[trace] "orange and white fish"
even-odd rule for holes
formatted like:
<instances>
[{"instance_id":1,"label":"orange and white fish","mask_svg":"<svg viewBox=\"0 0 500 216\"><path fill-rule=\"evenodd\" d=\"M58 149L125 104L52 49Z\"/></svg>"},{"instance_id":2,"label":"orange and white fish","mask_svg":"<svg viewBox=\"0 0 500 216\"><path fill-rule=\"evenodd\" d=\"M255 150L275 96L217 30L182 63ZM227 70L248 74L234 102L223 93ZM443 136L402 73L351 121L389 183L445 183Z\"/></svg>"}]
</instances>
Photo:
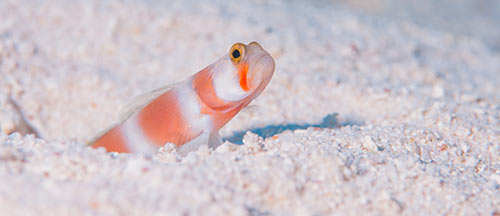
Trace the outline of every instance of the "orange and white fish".
<instances>
[{"instance_id":1,"label":"orange and white fish","mask_svg":"<svg viewBox=\"0 0 500 216\"><path fill-rule=\"evenodd\" d=\"M184 81L155 90L150 93L138 97L135 102L129 106L122 118L122 122L104 133L91 144L94 148L103 147L109 152L141 152L150 153L154 152L167 143L172 143L176 145L179 153L186 154L190 151L197 149L200 145L205 144L213 148L221 144L222 140L218 131L241 110L245 107L255 98L260 95L269 82L274 72L275 64L273 58L256 42L252 42L247 45L240 43L233 44L228 54L223 56L207 67Z\"/></svg>"}]
</instances>

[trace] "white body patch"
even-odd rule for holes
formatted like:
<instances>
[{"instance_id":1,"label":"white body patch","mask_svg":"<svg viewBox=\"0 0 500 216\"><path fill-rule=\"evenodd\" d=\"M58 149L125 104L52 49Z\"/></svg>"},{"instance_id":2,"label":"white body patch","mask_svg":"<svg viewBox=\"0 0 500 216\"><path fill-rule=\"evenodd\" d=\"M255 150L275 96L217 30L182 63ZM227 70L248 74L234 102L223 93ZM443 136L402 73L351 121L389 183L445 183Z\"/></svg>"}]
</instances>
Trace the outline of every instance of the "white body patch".
<instances>
[{"instance_id":1,"label":"white body patch","mask_svg":"<svg viewBox=\"0 0 500 216\"><path fill-rule=\"evenodd\" d=\"M122 134L125 139L127 145L130 149L131 152L152 153L157 151L157 147L147 139L147 137L143 134L142 129L139 125L138 119L138 115L134 115L124 122L120 129Z\"/></svg>"},{"instance_id":2,"label":"white body patch","mask_svg":"<svg viewBox=\"0 0 500 216\"><path fill-rule=\"evenodd\" d=\"M239 81L240 79L238 74L237 69L231 62L229 59L222 61L214 66L213 71L218 71L213 75L214 87L217 96L226 101L237 101L243 99L248 94L240 86Z\"/></svg>"},{"instance_id":3,"label":"white body patch","mask_svg":"<svg viewBox=\"0 0 500 216\"><path fill-rule=\"evenodd\" d=\"M190 84L193 82L190 78L187 82L180 85L176 88L176 93L179 99L180 107L182 111L183 117L189 124L190 129L194 132L197 133L201 132L201 135L188 142L181 146L178 150L181 155L186 155L190 151L197 149L200 145L204 144L208 144L209 140L208 134L212 131L212 120L211 116L199 113L201 112L200 104L198 102L196 93Z\"/></svg>"},{"instance_id":4,"label":"white body patch","mask_svg":"<svg viewBox=\"0 0 500 216\"><path fill-rule=\"evenodd\" d=\"M179 99L179 104L182 111L182 116L189 124L190 129L195 133L203 131L211 131L212 122L210 116L201 114L201 109L197 99L196 93L191 86L191 79L189 79L187 83L183 83L176 88L176 94Z\"/></svg>"}]
</instances>

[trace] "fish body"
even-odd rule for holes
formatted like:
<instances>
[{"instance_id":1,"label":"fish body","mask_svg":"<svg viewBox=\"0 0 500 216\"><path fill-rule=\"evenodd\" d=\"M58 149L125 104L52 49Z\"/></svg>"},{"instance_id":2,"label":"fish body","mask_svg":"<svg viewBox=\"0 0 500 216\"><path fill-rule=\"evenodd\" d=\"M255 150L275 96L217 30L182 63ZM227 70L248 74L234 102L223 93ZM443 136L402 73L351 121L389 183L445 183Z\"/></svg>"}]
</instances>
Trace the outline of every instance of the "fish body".
<instances>
[{"instance_id":1,"label":"fish body","mask_svg":"<svg viewBox=\"0 0 500 216\"><path fill-rule=\"evenodd\" d=\"M148 153L154 152L167 143L174 143L181 154L185 154L203 144L207 144L213 148L221 144L222 140L218 131L241 110L245 107L255 98L260 95L269 82L274 72L275 64L273 58L256 42L252 42L247 45L239 43L234 44L231 48L228 55L223 56L207 67L183 81L154 91L139 97L136 103L131 105L120 123L110 129L91 143L93 148L104 147L108 152L133 153L141 152Z\"/></svg>"}]
</instances>

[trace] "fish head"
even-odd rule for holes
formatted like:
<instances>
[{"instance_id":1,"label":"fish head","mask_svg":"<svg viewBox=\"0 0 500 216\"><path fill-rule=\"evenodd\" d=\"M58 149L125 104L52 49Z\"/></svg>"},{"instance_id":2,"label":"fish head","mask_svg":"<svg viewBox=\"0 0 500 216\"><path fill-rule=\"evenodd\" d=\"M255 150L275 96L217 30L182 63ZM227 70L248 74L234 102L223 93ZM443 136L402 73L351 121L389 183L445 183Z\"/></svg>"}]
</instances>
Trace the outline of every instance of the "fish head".
<instances>
[{"instance_id":1,"label":"fish head","mask_svg":"<svg viewBox=\"0 0 500 216\"><path fill-rule=\"evenodd\" d=\"M231 46L229 53L221 58L216 62L212 66L215 91L220 98L227 101L239 101L250 97L254 98L260 94L271 80L275 67L275 62L271 55L267 52L256 42L252 42L246 45L241 43L237 43Z\"/></svg>"}]
</instances>

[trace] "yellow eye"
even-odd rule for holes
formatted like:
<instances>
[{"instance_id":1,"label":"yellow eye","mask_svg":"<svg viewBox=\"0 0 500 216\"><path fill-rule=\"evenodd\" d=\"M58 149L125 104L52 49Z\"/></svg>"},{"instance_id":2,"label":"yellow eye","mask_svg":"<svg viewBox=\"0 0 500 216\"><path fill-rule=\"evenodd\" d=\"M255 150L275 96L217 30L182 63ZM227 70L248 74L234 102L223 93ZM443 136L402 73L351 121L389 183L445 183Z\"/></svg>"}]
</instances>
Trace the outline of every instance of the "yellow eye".
<instances>
[{"instance_id":1,"label":"yellow eye","mask_svg":"<svg viewBox=\"0 0 500 216\"><path fill-rule=\"evenodd\" d=\"M240 43L235 43L231 48L229 54L231 61L236 64L240 62L243 58L245 54L245 50L246 48L244 44Z\"/></svg>"}]
</instances>

